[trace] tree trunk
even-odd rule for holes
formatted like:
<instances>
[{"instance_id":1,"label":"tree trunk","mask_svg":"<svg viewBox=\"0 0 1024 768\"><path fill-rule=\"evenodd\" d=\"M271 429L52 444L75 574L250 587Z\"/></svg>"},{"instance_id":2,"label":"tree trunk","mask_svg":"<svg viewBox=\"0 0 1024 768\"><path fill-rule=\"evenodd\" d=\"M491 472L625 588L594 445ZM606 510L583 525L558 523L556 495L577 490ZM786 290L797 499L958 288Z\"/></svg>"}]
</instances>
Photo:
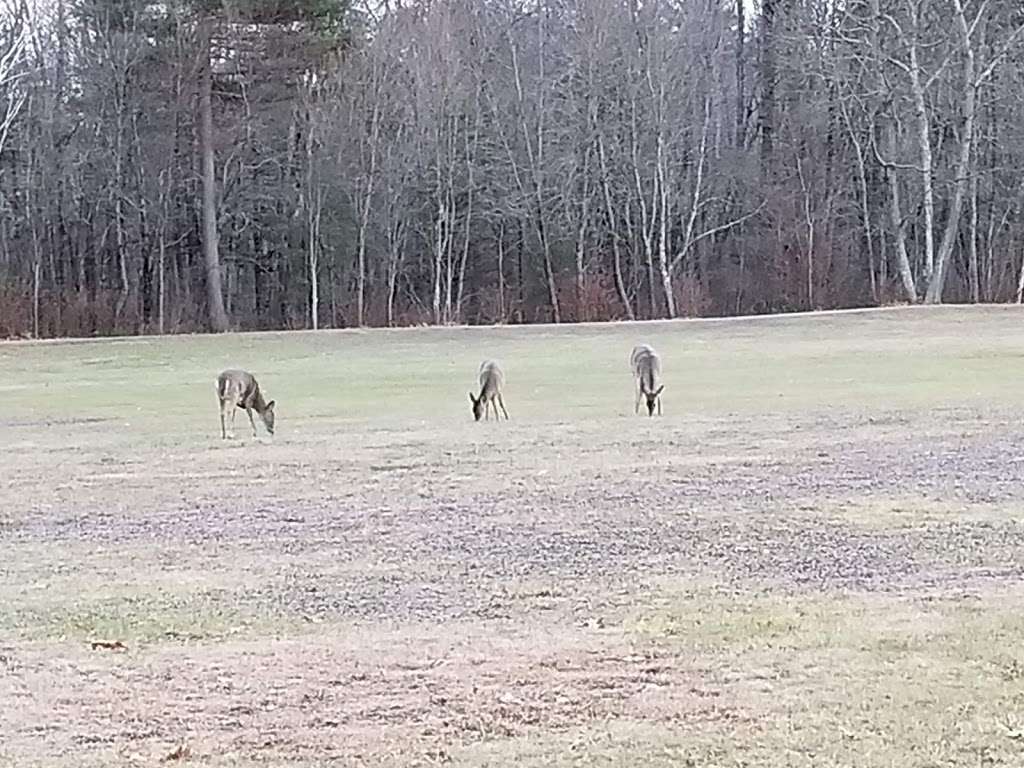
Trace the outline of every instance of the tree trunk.
<instances>
[{"instance_id":1,"label":"tree trunk","mask_svg":"<svg viewBox=\"0 0 1024 768\"><path fill-rule=\"evenodd\" d=\"M456 195L454 174L455 154L454 150L456 126L453 119L447 135L449 146L447 161L447 179L445 191L446 201L446 209L448 216L446 228L447 234L445 257L443 320L444 324L451 324L453 317L453 289L455 268L454 255L456 211Z\"/></svg>"},{"instance_id":2,"label":"tree trunk","mask_svg":"<svg viewBox=\"0 0 1024 768\"><path fill-rule=\"evenodd\" d=\"M977 168L971 173L970 188L970 221L968 235L968 247L971 290L971 299L973 303L979 303L981 299L978 245L979 202L978 177ZM976 139L975 141L975 155L976 153Z\"/></svg>"},{"instance_id":3,"label":"tree trunk","mask_svg":"<svg viewBox=\"0 0 1024 768\"><path fill-rule=\"evenodd\" d=\"M635 320L635 314L625 286L622 273L620 236L617 224L617 218L611 194L608 167L603 138L598 131L597 138L597 145L601 169L602 189L612 246L614 265L613 265L616 290L628 319Z\"/></svg>"},{"instance_id":4,"label":"tree trunk","mask_svg":"<svg viewBox=\"0 0 1024 768\"><path fill-rule=\"evenodd\" d=\"M645 191L641 173L641 166L639 144L639 129L635 99L632 105L631 134L631 150L633 179L637 197L640 231L643 248L649 299L648 318L653 320L657 315L655 270L654 263L654 221L656 214L652 209L657 201L657 176L655 181L650 208L645 197Z\"/></svg>"},{"instance_id":5,"label":"tree trunk","mask_svg":"<svg viewBox=\"0 0 1024 768\"><path fill-rule=\"evenodd\" d=\"M549 240L545 225L543 213L538 199L535 223L543 252L545 276L548 288L549 299L553 314L552 319L555 324L560 324L561 316L556 284L551 257L551 253ZM538 198L541 192L538 187Z\"/></svg>"},{"instance_id":6,"label":"tree trunk","mask_svg":"<svg viewBox=\"0 0 1024 768\"><path fill-rule=\"evenodd\" d=\"M221 274L218 244L216 187L213 140L211 37L212 19L206 17L200 24L200 80L199 84L200 128L200 146L202 165L202 199L203 245L206 275L208 318L211 330L215 332L226 332L229 326L227 314L225 310L221 284Z\"/></svg>"},{"instance_id":7,"label":"tree trunk","mask_svg":"<svg viewBox=\"0 0 1024 768\"><path fill-rule=\"evenodd\" d=\"M909 45L910 64L909 69L917 132L917 137L920 166L919 170L922 188L922 201L924 212L924 248L925 278L930 284L935 269L934 224L933 156L930 137L931 131L924 86L921 80L920 66L918 58L916 41L911 41ZM915 35L918 20L915 13Z\"/></svg>"},{"instance_id":8,"label":"tree trunk","mask_svg":"<svg viewBox=\"0 0 1024 768\"><path fill-rule=\"evenodd\" d=\"M158 334L163 335L165 332L165 315L166 311L165 302L166 289L165 284L165 275L166 265L165 263L166 251L165 233L161 230L158 243L157 307L158 321L157 326Z\"/></svg>"},{"instance_id":9,"label":"tree trunk","mask_svg":"<svg viewBox=\"0 0 1024 768\"><path fill-rule=\"evenodd\" d=\"M315 144L313 132L313 124L308 107L305 112L306 134L305 150L306 174L305 184L306 188L305 198L307 209L307 251L309 275L309 319L312 330L319 330L319 312L320 298L319 275L319 251L320 229L323 203L322 198L322 188L314 172L315 152Z\"/></svg>"},{"instance_id":10,"label":"tree trunk","mask_svg":"<svg viewBox=\"0 0 1024 768\"><path fill-rule=\"evenodd\" d=\"M1016 302L1018 305L1024 303L1024 253L1022 253L1016 295Z\"/></svg>"},{"instance_id":11,"label":"tree trunk","mask_svg":"<svg viewBox=\"0 0 1024 768\"><path fill-rule=\"evenodd\" d=\"M123 147L124 129L123 120L127 107L124 102L123 91L126 87L125 83L120 82L115 85L116 98L115 105L117 112L114 129L115 133L114 184L111 190L114 197L114 215L116 258L116 264L118 275L119 291L114 314L115 325L119 325L122 314L127 303L130 288L127 264L125 226L123 200L126 190L123 168L124 164Z\"/></svg>"},{"instance_id":12,"label":"tree trunk","mask_svg":"<svg viewBox=\"0 0 1024 768\"><path fill-rule=\"evenodd\" d=\"M906 244L906 226L902 212L898 177L895 168L890 164L884 164L884 170L889 189L889 206L891 221L895 237L897 266L906 298L911 303L918 303L918 291ZM883 132L887 152L891 153L895 151L895 128L892 123L891 119L887 119Z\"/></svg>"},{"instance_id":13,"label":"tree trunk","mask_svg":"<svg viewBox=\"0 0 1024 768\"><path fill-rule=\"evenodd\" d=\"M40 304L41 282L41 269L42 265L41 260L37 254L36 258L33 265L33 338L40 338Z\"/></svg>"},{"instance_id":14,"label":"tree trunk","mask_svg":"<svg viewBox=\"0 0 1024 768\"><path fill-rule=\"evenodd\" d=\"M367 256L367 239L377 171L377 158L380 141L380 96L379 91L375 96L371 117L371 125L369 155L369 165L366 171L366 182L363 188L357 240L357 300L356 325L363 328L365 322L365 307Z\"/></svg>"},{"instance_id":15,"label":"tree trunk","mask_svg":"<svg viewBox=\"0 0 1024 768\"><path fill-rule=\"evenodd\" d=\"M856 163L856 179L858 187L861 221L864 233L870 292L872 300L877 303L879 298L875 264L874 241L872 230L867 179L866 164L862 145L851 120L846 105L842 102L840 107L855 155Z\"/></svg>"},{"instance_id":16,"label":"tree trunk","mask_svg":"<svg viewBox=\"0 0 1024 768\"><path fill-rule=\"evenodd\" d=\"M746 19L745 15L746 0L736 0L736 37L735 60L736 96L735 135L734 139L736 148L742 149L745 143L745 131L746 89L745 66Z\"/></svg>"},{"instance_id":17,"label":"tree trunk","mask_svg":"<svg viewBox=\"0 0 1024 768\"><path fill-rule=\"evenodd\" d=\"M975 73L975 54L970 38L971 32L960 0L952 0L956 11L956 23L964 56L963 74L964 78L963 112L964 123L960 139L959 155L956 166L953 198L936 259L935 270L927 290L926 299L927 303L941 303L946 276L959 230L964 199L966 195L974 137L978 86Z\"/></svg>"},{"instance_id":18,"label":"tree trunk","mask_svg":"<svg viewBox=\"0 0 1024 768\"><path fill-rule=\"evenodd\" d=\"M445 225L447 218L444 202L439 200L436 216L434 237L435 236L433 260L433 283L432 300L433 320L434 324L442 324L442 303L441 299L443 258L445 251Z\"/></svg>"},{"instance_id":19,"label":"tree trunk","mask_svg":"<svg viewBox=\"0 0 1024 768\"><path fill-rule=\"evenodd\" d=\"M583 177L580 218L576 234L575 259L575 275L576 321L581 322L589 319L589 308L585 306L586 301L585 290L586 258L586 249L587 231L590 215L590 157L591 149L588 145L584 150Z\"/></svg>"},{"instance_id":20,"label":"tree trunk","mask_svg":"<svg viewBox=\"0 0 1024 768\"><path fill-rule=\"evenodd\" d=\"M321 192L318 188L315 192L310 191L310 197L316 196L316 203L310 202L308 229L308 262L310 285L310 305L309 310L310 322L312 330L319 330L319 322L320 291L319 280L319 246L321 211L322 205Z\"/></svg>"},{"instance_id":21,"label":"tree trunk","mask_svg":"<svg viewBox=\"0 0 1024 768\"><path fill-rule=\"evenodd\" d=\"M498 316L500 324L507 321L505 301L504 262L504 219L499 219L499 228L497 236L497 261L498 283Z\"/></svg>"},{"instance_id":22,"label":"tree trunk","mask_svg":"<svg viewBox=\"0 0 1024 768\"><path fill-rule=\"evenodd\" d=\"M815 310L814 279L814 265L815 231L811 207L811 193L802 169L802 165L798 158L797 163L798 175L802 190L804 222L806 229L807 246L806 261L806 283L807 309L811 311Z\"/></svg>"},{"instance_id":23,"label":"tree trunk","mask_svg":"<svg viewBox=\"0 0 1024 768\"><path fill-rule=\"evenodd\" d=\"M917 289L906 246L906 228L901 209L898 180L894 169L886 168L886 174L890 188L890 210L891 220L896 240L897 265L906 298L911 303L917 303L918 299Z\"/></svg>"},{"instance_id":24,"label":"tree trunk","mask_svg":"<svg viewBox=\"0 0 1024 768\"><path fill-rule=\"evenodd\" d=\"M658 263L667 316L670 320L676 317L676 309L673 283L668 251L669 187L667 176L665 169L666 160L664 156L664 141L663 137L659 132L656 170L658 178L658 210L657 214L659 221L658 250Z\"/></svg>"},{"instance_id":25,"label":"tree trunk","mask_svg":"<svg viewBox=\"0 0 1024 768\"><path fill-rule=\"evenodd\" d=\"M158 241L157 268L157 332L161 335L165 334L166 298L166 235L169 213L169 195L171 184L168 183L168 171L162 171L159 176L159 225L157 231Z\"/></svg>"},{"instance_id":26,"label":"tree trunk","mask_svg":"<svg viewBox=\"0 0 1024 768\"><path fill-rule=\"evenodd\" d=\"M516 312L517 322L524 322L523 312L526 298L524 259L526 228L522 218L519 218L519 233L517 255L517 301Z\"/></svg>"},{"instance_id":27,"label":"tree trunk","mask_svg":"<svg viewBox=\"0 0 1024 768\"><path fill-rule=\"evenodd\" d=\"M761 89L761 103L759 107L762 173L767 175L771 168L774 145L775 115L775 89L776 71L775 48L775 24L776 0L763 0L761 18L762 25L761 42L761 65L760 69Z\"/></svg>"},{"instance_id":28,"label":"tree trunk","mask_svg":"<svg viewBox=\"0 0 1024 768\"><path fill-rule=\"evenodd\" d=\"M401 242L404 236L399 232L392 232L389 250L389 262L386 309L386 322L389 327L394 327L394 307L397 282L402 256L402 247Z\"/></svg>"},{"instance_id":29,"label":"tree trunk","mask_svg":"<svg viewBox=\"0 0 1024 768\"><path fill-rule=\"evenodd\" d=\"M480 130L481 115L478 100L476 106L476 114L472 142L470 142L468 131L464 138L464 147L466 154L467 186L467 197L463 245L460 260L458 279L458 286L455 307L455 313L457 322L463 322L463 305L465 292L466 272L472 236L472 219L474 211L475 167Z\"/></svg>"}]
</instances>

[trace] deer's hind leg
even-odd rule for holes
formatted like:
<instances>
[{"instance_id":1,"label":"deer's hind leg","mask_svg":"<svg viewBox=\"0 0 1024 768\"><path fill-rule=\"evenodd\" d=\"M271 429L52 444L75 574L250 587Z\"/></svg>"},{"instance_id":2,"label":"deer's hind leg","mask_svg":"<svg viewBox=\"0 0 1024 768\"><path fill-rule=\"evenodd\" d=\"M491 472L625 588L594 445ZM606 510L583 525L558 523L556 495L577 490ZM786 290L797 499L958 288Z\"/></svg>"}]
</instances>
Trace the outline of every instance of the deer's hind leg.
<instances>
[{"instance_id":1,"label":"deer's hind leg","mask_svg":"<svg viewBox=\"0 0 1024 768\"><path fill-rule=\"evenodd\" d=\"M233 399L229 398L221 400L221 413L222 439L234 438L234 419L236 402ZM230 421L230 426L226 423ZM228 418L230 412L230 420Z\"/></svg>"},{"instance_id":2,"label":"deer's hind leg","mask_svg":"<svg viewBox=\"0 0 1024 768\"><path fill-rule=\"evenodd\" d=\"M501 408L506 420L509 420L509 416L504 404L502 395L499 393L497 396L497 401ZM497 409L495 407L495 415L496 419L498 418Z\"/></svg>"},{"instance_id":3,"label":"deer's hind leg","mask_svg":"<svg viewBox=\"0 0 1024 768\"><path fill-rule=\"evenodd\" d=\"M635 415L639 414L639 409L642 397L642 388L639 379L637 381L636 393L635 406Z\"/></svg>"},{"instance_id":4,"label":"deer's hind leg","mask_svg":"<svg viewBox=\"0 0 1024 768\"><path fill-rule=\"evenodd\" d=\"M237 404L232 400L226 400L222 407L222 422L226 417L228 411L230 414L228 436L234 440L235 434L235 417L237 409Z\"/></svg>"}]
</instances>

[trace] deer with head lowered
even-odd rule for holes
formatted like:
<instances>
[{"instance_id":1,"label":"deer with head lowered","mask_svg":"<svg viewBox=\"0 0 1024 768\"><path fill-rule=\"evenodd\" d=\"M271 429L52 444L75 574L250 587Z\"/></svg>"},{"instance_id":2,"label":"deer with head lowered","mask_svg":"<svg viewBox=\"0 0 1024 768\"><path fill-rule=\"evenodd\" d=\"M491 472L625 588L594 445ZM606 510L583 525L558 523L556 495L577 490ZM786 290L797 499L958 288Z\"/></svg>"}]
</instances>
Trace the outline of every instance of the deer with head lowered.
<instances>
[{"instance_id":1,"label":"deer with head lowered","mask_svg":"<svg viewBox=\"0 0 1024 768\"><path fill-rule=\"evenodd\" d=\"M648 345L642 344L635 347L631 352L630 363L633 375L636 381L637 388L635 406L635 413L639 413L641 399L645 399L649 416L654 416L655 407L660 416L662 412L660 396L665 386L661 382L661 359L657 352Z\"/></svg>"},{"instance_id":2,"label":"deer with head lowered","mask_svg":"<svg viewBox=\"0 0 1024 768\"><path fill-rule=\"evenodd\" d=\"M504 385L504 374L498 363L489 360L482 363L479 374L480 394L475 397L471 391L469 395L475 420L479 421L482 417L489 420L489 409L493 408L496 420L499 419L498 410L499 404L506 420L510 419L504 405L502 395L502 389Z\"/></svg>"},{"instance_id":3,"label":"deer with head lowered","mask_svg":"<svg viewBox=\"0 0 1024 768\"><path fill-rule=\"evenodd\" d=\"M231 415L231 426L233 435L236 409L243 409L247 412L255 438L257 434L253 411L259 414L264 425L270 435L274 435L275 413L275 401L265 402L258 383L253 375L244 370L230 369L221 373L217 380L217 392L220 405L220 416L223 439L227 439L226 422L229 411Z\"/></svg>"}]
</instances>

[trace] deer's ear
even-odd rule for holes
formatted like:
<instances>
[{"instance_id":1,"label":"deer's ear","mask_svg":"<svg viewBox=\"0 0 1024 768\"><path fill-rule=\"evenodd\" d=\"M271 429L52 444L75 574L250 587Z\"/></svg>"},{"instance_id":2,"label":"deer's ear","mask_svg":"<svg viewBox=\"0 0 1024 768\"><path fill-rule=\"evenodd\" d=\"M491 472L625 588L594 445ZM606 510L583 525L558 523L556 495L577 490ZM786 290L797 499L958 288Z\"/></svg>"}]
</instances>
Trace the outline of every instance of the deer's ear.
<instances>
[{"instance_id":1,"label":"deer's ear","mask_svg":"<svg viewBox=\"0 0 1024 768\"><path fill-rule=\"evenodd\" d=\"M664 385L660 385L657 390L653 393L655 397L659 396L663 390L664 389Z\"/></svg>"},{"instance_id":2,"label":"deer's ear","mask_svg":"<svg viewBox=\"0 0 1024 768\"><path fill-rule=\"evenodd\" d=\"M476 399L472 393L470 391L469 396L471 403L476 404Z\"/></svg>"},{"instance_id":3,"label":"deer's ear","mask_svg":"<svg viewBox=\"0 0 1024 768\"><path fill-rule=\"evenodd\" d=\"M275 406L276 401L272 400L267 405L267 409L269 410L273 410Z\"/></svg>"}]
</instances>

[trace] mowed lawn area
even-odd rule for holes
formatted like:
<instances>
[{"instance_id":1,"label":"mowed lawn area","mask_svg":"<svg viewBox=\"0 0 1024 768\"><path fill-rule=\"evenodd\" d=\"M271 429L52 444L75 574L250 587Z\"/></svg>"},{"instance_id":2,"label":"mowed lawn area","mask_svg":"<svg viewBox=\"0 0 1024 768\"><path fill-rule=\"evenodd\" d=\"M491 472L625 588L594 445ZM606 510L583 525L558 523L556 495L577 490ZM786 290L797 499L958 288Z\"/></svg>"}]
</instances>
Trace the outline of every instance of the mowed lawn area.
<instances>
[{"instance_id":1,"label":"mowed lawn area","mask_svg":"<svg viewBox=\"0 0 1024 768\"><path fill-rule=\"evenodd\" d=\"M1024 311L1001 307L910 309L737 320L552 327L379 330L0 344L0 765L6 766L570 766L1024 766ZM244 411L236 419L237 440L221 442L214 379L230 365L250 369L277 404L277 436L252 440ZM664 417L634 416L629 352L646 340L664 357ZM510 422L473 422L467 395L486 356L505 364Z\"/></svg>"}]
</instances>

